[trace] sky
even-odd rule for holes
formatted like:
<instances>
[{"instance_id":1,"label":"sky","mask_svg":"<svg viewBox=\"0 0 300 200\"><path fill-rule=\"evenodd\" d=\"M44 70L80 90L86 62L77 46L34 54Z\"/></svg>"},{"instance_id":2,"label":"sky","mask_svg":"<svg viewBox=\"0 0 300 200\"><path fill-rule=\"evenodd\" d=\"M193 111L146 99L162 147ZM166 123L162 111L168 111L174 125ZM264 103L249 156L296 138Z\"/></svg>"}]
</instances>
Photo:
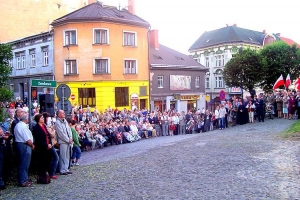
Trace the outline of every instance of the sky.
<instances>
[{"instance_id":1,"label":"sky","mask_svg":"<svg viewBox=\"0 0 300 200\"><path fill-rule=\"evenodd\" d=\"M230 26L235 24L239 27L262 32L264 29L268 33L279 33L284 37L289 38L300 44L300 11L300 1L296 0L275 1L257 0L248 1L242 0L183 0L135 0L135 9L136 15L149 22L152 29L157 29L159 36L159 43L173 49L185 54L189 54L188 50L197 39L206 31L210 31L224 27L228 24ZM103 4L125 7L129 4L127 0L102 0Z\"/></svg>"}]
</instances>

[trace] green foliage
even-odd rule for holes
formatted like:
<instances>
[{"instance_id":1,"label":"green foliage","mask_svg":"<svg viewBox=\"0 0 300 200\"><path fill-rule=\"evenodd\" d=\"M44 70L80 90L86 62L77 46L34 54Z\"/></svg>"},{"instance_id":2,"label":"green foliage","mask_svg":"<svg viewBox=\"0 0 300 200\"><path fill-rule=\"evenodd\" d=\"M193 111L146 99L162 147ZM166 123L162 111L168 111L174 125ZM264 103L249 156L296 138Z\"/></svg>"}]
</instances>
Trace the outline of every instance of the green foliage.
<instances>
[{"instance_id":1,"label":"green foliage","mask_svg":"<svg viewBox=\"0 0 300 200\"><path fill-rule=\"evenodd\" d=\"M261 64L261 59L259 53L255 50L248 49L244 49L238 54L236 54L236 57L232 58L226 65L223 72L223 77L227 86L234 87L241 87L244 89L249 91L255 88L259 82L262 75Z\"/></svg>"},{"instance_id":2,"label":"green foliage","mask_svg":"<svg viewBox=\"0 0 300 200\"><path fill-rule=\"evenodd\" d=\"M1 87L0 90L0 101L4 102L5 101L11 100L13 97L13 91L8 89L7 87Z\"/></svg>"},{"instance_id":3,"label":"green foliage","mask_svg":"<svg viewBox=\"0 0 300 200\"><path fill-rule=\"evenodd\" d=\"M2 101L2 102L11 100L13 96L13 91L9 90L8 83L9 79L10 81L10 76L12 72L12 67L9 66L9 61L13 59L12 49L10 45L0 43L0 88L0 101ZM1 109L0 112L0 121L3 121L4 114L4 109Z\"/></svg>"},{"instance_id":4,"label":"green foliage","mask_svg":"<svg viewBox=\"0 0 300 200\"><path fill-rule=\"evenodd\" d=\"M7 85L7 84L10 79L9 75L10 76L12 72L12 67L9 66L9 61L12 60L13 57L12 50L11 46L6 44L2 44L0 43L0 79L0 87L8 86Z\"/></svg>"},{"instance_id":5,"label":"green foliage","mask_svg":"<svg viewBox=\"0 0 300 200\"><path fill-rule=\"evenodd\" d=\"M283 41L279 41L274 43L270 44L263 48L260 52L262 59L262 66L263 76L261 77L261 81L259 85L264 91L271 91L275 82L281 74L285 77L290 74L292 80L298 78L300 74L300 51L295 45L291 47Z\"/></svg>"}]
</instances>

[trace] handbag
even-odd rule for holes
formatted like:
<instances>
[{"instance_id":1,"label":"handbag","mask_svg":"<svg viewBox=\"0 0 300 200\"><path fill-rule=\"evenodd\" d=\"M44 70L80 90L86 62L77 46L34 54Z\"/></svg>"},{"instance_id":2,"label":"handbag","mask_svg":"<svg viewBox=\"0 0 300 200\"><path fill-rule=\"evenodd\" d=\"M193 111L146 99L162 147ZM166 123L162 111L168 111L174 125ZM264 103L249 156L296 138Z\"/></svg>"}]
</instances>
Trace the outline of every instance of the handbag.
<instances>
[{"instance_id":1,"label":"handbag","mask_svg":"<svg viewBox=\"0 0 300 200\"><path fill-rule=\"evenodd\" d=\"M47 184L51 183L51 180L49 175L47 171L46 174L42 175L37 175L36 180L37 178L37 183L42 184Z\"/></svg>"}]
</instances>

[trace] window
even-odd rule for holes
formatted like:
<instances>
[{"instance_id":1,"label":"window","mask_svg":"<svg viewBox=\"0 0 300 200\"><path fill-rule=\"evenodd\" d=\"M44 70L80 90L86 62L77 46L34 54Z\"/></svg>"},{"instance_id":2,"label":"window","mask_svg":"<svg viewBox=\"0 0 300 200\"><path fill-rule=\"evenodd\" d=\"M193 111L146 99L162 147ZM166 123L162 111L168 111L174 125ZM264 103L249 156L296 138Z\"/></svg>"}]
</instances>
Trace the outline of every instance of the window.
<instances>
[{"instance_id":1,"label":"window","mask_svg":"<svg viewBox=\"0 0 300 200\"><path fill-rule=\"evenodd\" d=\"M109 38L108 37L108 30L106 29L94 29L94 44L106 44L110 43L108 41Z\"/></svg>"},{"instance_id":2,"label":"window","mask_svg":"<svg viewBox=\"0 0 300 200\"><path fill-rule=\"evenodd\" d=\"M223 79L223 77L218 76L220 77L215 77L215 82L216 86L215 84L216 88L224 88Z\"/></svg>"},{"instance_id":3,"label":"window","mask_svg":"<svg viewBox=\"0 0 300 200\"><path fill-rule=\"evenodd\" d=\"M137 61L135 60L125 60L124 65L124 74L137 74Z\"/></svg>"},{"instance_id":4,"label":"window","mask_svg":"<svg viewBox=\"0 0 300 200\"><path fill-rule=\"evenodd\" d=\"M216 63L216 67L219 67L224 66L224 62L225 58L224 60L224 55L218 55L214 58L217 58L215 59Z\"/></svg>"},{"instance_id":5,"label":"window","mask_svg":"<svg viewBox=\"0 0 300 200\"><path fill-rule=\"evenodd\" d=\"M21 57L19 56L17 57L16 58L16 69L21 69Z\"/></svg>"},{"instance_id":6,"label":"window","mask_svg":"<svg viewBox=\"0 0 300 200\"><path fill-rule=\"evenodd\" d=\"M77 61L75 60L66 60L65 63L65 73L66 75L73 74L77 74Z\"/></svg>"},{"instance_id":7,"label":"window","mask_svg":"<svg viewBox=\"0 0 300 200\"><path fill-rule=\"evenodd\" d=\"M199 76L195 78L195 87L198 88L200 87L200 77Z\"/></svg>"},{"instance_id":8,"label":"window","mask_svg":"<svg viewBox=\"0 0 300 200\"><path fill-rule=\"evenodd\" d=\"M21 64L21 69L25 69L26 67L26 59L24 54L23 56L21 56L22 63Z\"/></svg>"},{"instance_id":9,"label":"window","mask_svg":"<svg viewBox=\"0 0 300 200\"><path fill-rule=\"evenodd\" d=\"M209 57L204 58L206 59L206 63L205 65L208 69L209 67Z\"/></svg>"},{"instance_id":10,"label":"window","mask_svg":"<svg viewBox=\"0 0 300 200\"><path fill-rule=\"evenodd\" d=\"M163 80L163 76L159 76L157 77L158 79L158 88L163 88L164 85Z\"/></svg>"},{"instance_id":11,"label":"window","mask_svg":"<svg viewBox=\"0 0 300 200\"><path fill-rule=\"evenodd\" d=\"M136 32L130 32L124 31L123 34L123 45L126 46L137 46L136 36Z\"/></svg>"},{"instance_id":12,"label":"window","mask_svg":"<svg viewBox=\"0 0 300 200\"><path fill-rule=\"evenodd\" d=\"M31 67L35 67L36 66L35 53L34 53L30 55L31 60L30 63Z\"/></svg>"},{"instance_id":13,"label":"window","mask_svg":"<svg viewBox=\"0 0 300 200\"><path fill-rule=\"evenodd\" d=\"M95 88L78 88L78 94L79 106L80 104L84 107L87 107L87 105L92 106L96 106L96 101Z\"/></svg>"},{"instance_id":14,"label":"window","mask_svg":"<svg viewBox=\"0 0 300 200\"><path fill-rule=\"evenodd\" d=\"M43 66L47 66L48 64L48 60L49 62L48 57L48 51L43 51Z\"/></svg>"},{"instance_id":15,"label":"window","mask_svg":"<svg viewBox=\"0 0 300 200\"><path fill-rule=\"evenodd\" d=\"M129 88L127 87L116 87L115 90L115 107L118 107L129 106Z\"/></svg>"},{"instance_id":16,"label":"window","mask_svg":"<svg viewBox=\"0 0 300 200\"><path fill-rule=\"evenodd\" d=\"M64 36L65 42L64 40L64 45L75 45L77 44L76 39L77 41L76 34L76 30L69 30L71 31L66 31L64 32Z\"/></svg>"},{"instance_id":17,"label":"window","mask_svg":"<svg viewBox=\"0 0 300 200\"><path fill-rule=\"evenodd\" d=\"M210 80L208 76L206 79L206 88L210 88Z\"/></svg>"},{"instance_id":18,"label":"window","mask_svg":"<svg viewBox=\"0 0 300 200\"><path fill-rule=\"evenodd\" d=\"M110 72L109 64L109 60L107 59L95 59L94 73L97 74L109 74Z\"/></svg>"}]
</instances>

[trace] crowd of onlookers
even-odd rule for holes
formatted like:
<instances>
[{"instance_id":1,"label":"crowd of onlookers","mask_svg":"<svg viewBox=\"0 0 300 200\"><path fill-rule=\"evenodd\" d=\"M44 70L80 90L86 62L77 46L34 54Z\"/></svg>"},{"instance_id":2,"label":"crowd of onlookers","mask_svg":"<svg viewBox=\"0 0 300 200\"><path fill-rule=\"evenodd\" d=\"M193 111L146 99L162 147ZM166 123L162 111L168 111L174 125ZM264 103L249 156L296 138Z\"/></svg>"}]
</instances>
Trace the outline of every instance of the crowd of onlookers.
<instances>
[{"instance_id":1,"label":"crowd of onlookers","mask_svg":"<svg viewBox=\"0 0 300 200\"><path fill-rule=\"evenodd\" d=\"M38 104L32 105L33 110L29 111L25 103L19 100L15 103L1 104L1 107L6 109L10 119L10 123L9 127L2 126L4 130L0 129L0 187L3 186L5 181L10 173L3 173L12 169L14 165L18 166L18 185L26 187L32 185L32 181L28 177L28 173L29 165L35 166L35 171L41 177L40 182L45 174L51 179L57 179L57 174L64 175L72 174L71 167L80 165L81 152L114 145L118 145L156 137L180 135L211 131L217 129L223 130L231 126L242 125L247 123L264 122L266 117L272 119L275 117L287 119L295 119L295 113L299 113L300 107L300 92L280 90L272 93L255 95L242 99L235 96L226 101L221 101L219 105L213 110L209 110L204 108L186 112L173 109L163 111L157 110L150 111L146 109L137 109L131 110L108 107L105 111L100 111L95 107L88 106L84 108L81 106L73 105L72 110L70 115L66 116L63 110L58 110L55 116L50 116L49 112L39 114L39 108ZM30 121L28 118L28 111L33 117ZM28 126L29 121L33 122Z\"/></svg>"}]
</instances>

